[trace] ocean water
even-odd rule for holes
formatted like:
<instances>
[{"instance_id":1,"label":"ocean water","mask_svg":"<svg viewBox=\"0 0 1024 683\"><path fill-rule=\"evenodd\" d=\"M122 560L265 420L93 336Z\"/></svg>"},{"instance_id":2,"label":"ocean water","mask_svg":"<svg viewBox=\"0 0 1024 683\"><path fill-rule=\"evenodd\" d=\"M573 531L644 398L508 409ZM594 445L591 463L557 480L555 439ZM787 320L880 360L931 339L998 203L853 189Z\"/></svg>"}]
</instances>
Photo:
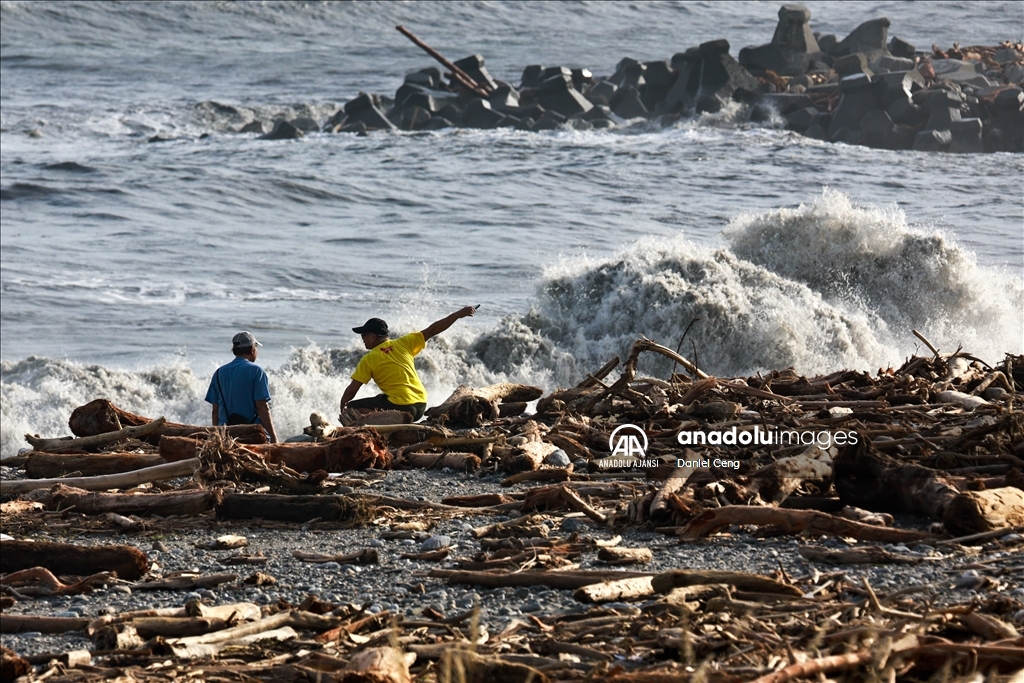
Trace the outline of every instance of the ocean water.
<instances>
[{"instance_id":1,"label":"ocean water","mask_svg":"<svg viewBox=\"0 0 1024 683\"><path fill-rule=\"evenodd\" d=\"M375 133L365 137L314 133L298 141L264 141L233 132L250 120L302 115L324 120L360 91L393 94L405 74L434 63L393 28L402 23L452 59L480 52L493 76L516 84L527 64L582 66L607 76L621 58L664 59L707 40L724 37L737 50L770 41L780 5L766 2L580 3L89 3L1 2L0 27L0 458L17 453L27 432L60 436L73 407L103 395L130 411L203 424L210 413L202 399L213 368L230 359L229 337L248 328L264 343L259 360L269 371L279 434L297 434L315 409L331 415L362 349L350 328L375 315L399 332L416 330L468 303L482 308L428 345L417 364L435 404L457 384L517 380L552 388L573 383L644 335L675 348L689 326L682 349L710 373L736 376L789 365L808 375L847 367L871 371L900 363L920 348L912 328L946 351L962 347L991 362L1024 350L1024 159L1019 155L939 155L831 145L793 135L778 120L750 125L741 106L666 127L640 121L611 131ZM1015 2L853 3L808 3L813 29L843 37L864 20L888 15L893 34L922 47L996 43L1024 38L1024 5ZM652 358L641 370L663 376L671 368Z\"/></svg>"}]
</instances>

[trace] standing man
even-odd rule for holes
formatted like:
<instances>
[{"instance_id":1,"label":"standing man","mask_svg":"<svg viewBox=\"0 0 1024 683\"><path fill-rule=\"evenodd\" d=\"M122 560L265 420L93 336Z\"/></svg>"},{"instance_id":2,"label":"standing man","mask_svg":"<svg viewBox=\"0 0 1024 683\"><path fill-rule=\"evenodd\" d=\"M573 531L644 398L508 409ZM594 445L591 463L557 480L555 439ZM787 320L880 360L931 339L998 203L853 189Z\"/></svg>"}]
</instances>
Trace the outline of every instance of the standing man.
<instances>
[{"instance_id":1,"label":"standing man","mask_svg":"<svg viewBox=\"0 0 1024 683\"><path fill-rule=\"evenodd\" d=\"M269 407L270 397L268 378L264 370L255 363L260 344L251 333L244 331L233 336L232 349L235 359L231 362L218 368L211 381L205 400L212 405L212 425L217 426L240 424L260 424L266 432L270 443L277 443L277 438Z\"/></svg>"},{"instance_id":2,"label":"standing man","mask_svg":"<svg viewBox=\"0 0 1024 683\"><path fill-rule=\"evenodd\" d=\"M424 349L426 341L448 329L458 319L471 316L475 313L476 307L467 306L421 330L391 341L387 323L379 318L372 318L360 327L353 328L354 332L361 335L365 348L370 350L360 361L340 401L340 408L342 412L349 406L361 412L370 412L380 410L400 410L410 413L415 421L422 417L426 408L427 394L414 367L414 357ZM382 393L376 397L352 400L362 385L373 379Z\"/></svg>"}]
</instances>

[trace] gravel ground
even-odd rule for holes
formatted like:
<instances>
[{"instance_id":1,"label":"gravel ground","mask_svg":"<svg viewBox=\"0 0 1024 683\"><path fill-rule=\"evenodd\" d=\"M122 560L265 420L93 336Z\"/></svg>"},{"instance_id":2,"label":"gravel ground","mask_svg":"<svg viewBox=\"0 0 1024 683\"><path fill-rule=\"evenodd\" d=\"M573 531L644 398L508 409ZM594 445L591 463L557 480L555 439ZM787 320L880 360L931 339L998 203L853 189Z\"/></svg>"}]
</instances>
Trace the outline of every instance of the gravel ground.
<instances>
[{"instance_id":1,"label":"gravel ground","mask_svg":"<svg viewBox=\"0 0 1024 683\"><path fill-rule=\"evenodd\" d=\"M352 529L326 528L326 523L313 523L290 529L265 528L258 523L168 520L148 531L121 533L111 526L83 534L39 524L34 536L11 532L25 528L5 517L2 532L19 538L133 545L147 553L162 575L183 570L210 574L233 571L243 578L258 571L276 577L276 585L250 587L238 582L189 593L181 591L132 591L128 585L115 584L86 595L19 600L5 613L92 617L125 611L182 605L193 597L209 604L249 601L265 606L283 600L296 605L312 593L327 602L367 606L369 612L387 611L418 618L427 607L450 616L479 605L482 625L489 633L499 632L516 617L586 610L568 591L540 587L488 589L453 585L426 575L431 569L454 566L454 558L471 556L481 548L469 531L478 526L503 519L489 516L451 518L447 513L403 513L404 519L431 519L437 522L424 536L434 540L381 538L393 519ZM797 553L797 545L812 542L831 548L850 547L842 538L760 538L738 530L695 543L679 544L675 538L644 530L608 530L577 514L550 515L551 536L569 536L574 531L584 538L606 540L621 534L623 547L648 547L655 553L653 562L642 567L620 567L654 572L671 569L727 569L769 574L782 568L791 577L842 571L856 584L864 575L880 595L918 584L932 587L936 604L963 603L999 594L1024 602L1023 538L1014 534L974 548L882 545L893 552L924 556L920 564L831 566L811 564ZM443 471L395 471L363 490L394 496L439 501L447 496L514 491L500 486L501 475L479 476ZM75 632L62 635L23 633L2 635L2 644L23 655L91 648L89 640ZM313 564L293 559L294 550L335 555L372 547L379 550L380 565ZM453 548L449 558L439 563L401 559L402 552L416 552L447 543ZM241 550L206 550L196 547L225 534L244 535L250 544ZM261 566L224 567L218 560L240 553L265 555L269 560ZM580 569L610 568L598 561L596 551L583 554ZM896 526L918 528L928 525L925 519L901 518ZM1023 608L1005 616L1024 631ZM4 467L3 478L19 476ZM979 561L990 562L972 570ZM1017 566L1006 571L1007 561Z\"/></svg>"}]
</instances>

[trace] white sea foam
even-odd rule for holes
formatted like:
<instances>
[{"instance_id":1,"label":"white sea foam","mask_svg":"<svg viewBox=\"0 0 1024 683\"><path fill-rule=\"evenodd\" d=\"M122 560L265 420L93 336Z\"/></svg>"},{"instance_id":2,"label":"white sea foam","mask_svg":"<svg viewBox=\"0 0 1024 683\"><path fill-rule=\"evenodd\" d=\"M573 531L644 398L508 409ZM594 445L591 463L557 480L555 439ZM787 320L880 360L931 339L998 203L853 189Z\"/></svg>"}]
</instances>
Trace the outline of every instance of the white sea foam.
<instances>
[{"instance_id":1,"label":"white sea foam","mask_svg":"<svg viewBox=\"0 0 1024 683\"><path fill-rule=\"evenodd\" d=\"M786 278L806 284L832 304L876 315L888 325L900 355L913 351L910 331L916 328L948 352L960 345L983 357L998 358L1005 352L1021 353L1024 333L1024 287L1020 276L977 265L975 254L962 248L944 233L908 227L904 213L899 208L856 207L847 195L826 189L818 200L806 206L738 217L724 233L734 254Z\"/></svg>"}]
</instances>

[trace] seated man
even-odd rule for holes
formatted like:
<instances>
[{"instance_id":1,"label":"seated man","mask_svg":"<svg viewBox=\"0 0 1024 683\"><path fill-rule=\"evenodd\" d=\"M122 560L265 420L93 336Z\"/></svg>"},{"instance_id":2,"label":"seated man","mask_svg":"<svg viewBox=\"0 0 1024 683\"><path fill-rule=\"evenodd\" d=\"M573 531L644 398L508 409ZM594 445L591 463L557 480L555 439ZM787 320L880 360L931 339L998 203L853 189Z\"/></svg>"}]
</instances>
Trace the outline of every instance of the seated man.
<instances>
[{"instance_id":1,"label":"seated man","mask_svg":"<svg viewBox=\"0 0 1024 683\"><path fill-rule=\"evenodd\" d=\"M260 424L266 432L270 443L277 443L277 438L269 407L270 395L267 375L261 367L255 364L259 343L250 332L240 332L233 337L232 348L235 360L218 368L211 381L205 400L212 405L212 425L217 426L240 424Z\"/></svg>"},{"instance_id":2,"label":"seated man","mask_svg":"<svg viewBox=\"0 0 1024 683\"><path fill-rule=\"evenodd\" d=\"M393 340L389 339L389 329L386 322L378 318L372 318L360 327L353 328L354 332L360 334L365 347L370 350L360 361L340 401L340 408L343 413L347 406L363 412L382 410L400 410L410 413L415 421L422 417L426 408L427 394L414 367L414 357L424 349L426 341L449 328L457 319L472 316L477 308L467 306L432 324L420 332L414 332ZM352 400L362 385L368 383L372 379L383 393L373 398Z\"/></svg>"}]
</instances>

